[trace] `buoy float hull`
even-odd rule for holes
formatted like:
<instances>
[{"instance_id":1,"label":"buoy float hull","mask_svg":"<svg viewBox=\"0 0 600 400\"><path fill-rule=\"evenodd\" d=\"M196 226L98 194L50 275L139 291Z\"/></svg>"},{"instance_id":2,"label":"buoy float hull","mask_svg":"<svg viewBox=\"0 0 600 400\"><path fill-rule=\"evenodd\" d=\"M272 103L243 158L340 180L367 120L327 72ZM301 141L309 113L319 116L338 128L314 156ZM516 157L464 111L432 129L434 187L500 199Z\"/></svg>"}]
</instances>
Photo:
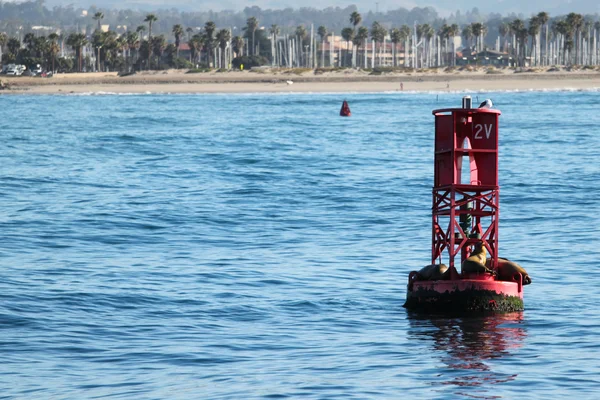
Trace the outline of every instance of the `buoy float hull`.
<instances>
[{"instance_id":1,"label":"buoy float hull","mask_svg":"<svg viewBox=\"0 0 600 400\"><path fill-rule=\"evenodd\" d=\"M522 284L518 282L499 281L488 279L484 280L476 279L460 279L456 280L422 281L410 281L407 290L407 298L404 307L408 309L430 313L483 312L489 311L498 312L509 312L520 311L524 309Z\"/></svg>"}]
</instances>

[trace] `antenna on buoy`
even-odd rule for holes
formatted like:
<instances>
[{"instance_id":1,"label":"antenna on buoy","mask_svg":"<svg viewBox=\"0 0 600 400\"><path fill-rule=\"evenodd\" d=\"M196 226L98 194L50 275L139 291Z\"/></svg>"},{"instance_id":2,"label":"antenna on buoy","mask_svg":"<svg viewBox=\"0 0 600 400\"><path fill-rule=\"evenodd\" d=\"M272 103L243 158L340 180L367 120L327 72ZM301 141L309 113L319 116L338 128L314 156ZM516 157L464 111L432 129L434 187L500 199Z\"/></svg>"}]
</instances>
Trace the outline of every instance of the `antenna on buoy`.
<instances>
[{"instance_id":1,"label":"antenna on buoy","mask_svg":"<svg viewBox=\"0 0 600 400\"><path fill-rule=\"evenodd\" d=\"M348 117L351 116L351 112L348 104L346 100L344 100L340 111L340 116Z\"/></svg>"}]
</instances>

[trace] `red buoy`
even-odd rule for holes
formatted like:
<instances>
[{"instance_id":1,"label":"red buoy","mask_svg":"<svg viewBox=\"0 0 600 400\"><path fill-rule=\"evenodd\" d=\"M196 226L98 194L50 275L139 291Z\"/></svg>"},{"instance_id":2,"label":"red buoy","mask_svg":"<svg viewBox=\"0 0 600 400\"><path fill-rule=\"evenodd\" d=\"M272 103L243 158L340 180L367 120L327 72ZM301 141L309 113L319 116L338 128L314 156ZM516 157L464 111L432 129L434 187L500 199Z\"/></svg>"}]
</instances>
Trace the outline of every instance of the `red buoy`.
<instances>
[{"instance_id":1,"label":"red buoy","mask_svg":"<svg viewBox=\"0 0 600 400\"><path fill-rule=\"evenodd\" d=\"M351 116L351 112L348 104L346 100L344 100L340 111L340 116L348 117Z\"/></svg>"},{"instance_id":2,"label":"red buoy","mask_svg":"<svg viewBox=\"0 0 600 400\"><path fill-rule=\"evenodd\" d=\"M519 311L523 309L523 286L531 282L525 271L515 263L498 257L499 188L498 181L498 126L500 111L492 109L472 109L468 104L468 108L435 110L435 139L431 265L409 275L405 307L413 310L430 312Z\"/></svg>"}]
</instances>

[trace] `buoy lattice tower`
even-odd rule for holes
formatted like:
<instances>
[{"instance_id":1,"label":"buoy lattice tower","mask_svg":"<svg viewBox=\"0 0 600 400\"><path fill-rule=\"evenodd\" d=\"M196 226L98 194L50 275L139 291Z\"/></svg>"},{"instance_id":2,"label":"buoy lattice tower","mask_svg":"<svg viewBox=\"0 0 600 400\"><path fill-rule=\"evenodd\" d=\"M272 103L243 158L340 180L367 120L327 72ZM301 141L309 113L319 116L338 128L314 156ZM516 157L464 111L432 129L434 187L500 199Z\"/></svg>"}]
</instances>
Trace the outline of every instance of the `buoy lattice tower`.
<instances>
[{"instance_id":1,"label":"buoy lattice tower","mask_svg":"<svg viewBox=\"0 0 600 400\"><path fill-rule=\"evenodd\" d=\"M498 263L499 186L498 181L498 126L500 111L493 109L475 109L469 108L440 109L432 111L435 118L435 139L434 176L432 214L432 264L447 263L450 271L450 279L457 279L458 275L456 264L457 257L462 263L470 254L471 246L480 243L485 247L491 259L491 266L494 270Z\"/></svg>"}]
</instances>

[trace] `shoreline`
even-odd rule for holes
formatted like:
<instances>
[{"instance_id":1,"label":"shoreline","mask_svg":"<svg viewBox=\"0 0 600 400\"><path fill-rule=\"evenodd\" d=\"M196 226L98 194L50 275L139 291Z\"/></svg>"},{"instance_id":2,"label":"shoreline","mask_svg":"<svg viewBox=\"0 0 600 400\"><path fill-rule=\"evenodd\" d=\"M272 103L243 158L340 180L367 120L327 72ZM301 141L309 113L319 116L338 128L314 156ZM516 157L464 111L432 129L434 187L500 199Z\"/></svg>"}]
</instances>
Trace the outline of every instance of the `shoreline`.
<instances>
[{"instance_id":1,"label":"shoreline","mask_svg":"<svg viewBox=\"0 0 600 400\"><path fill-rule=\"evenodd\" d=\"M10 87L0 91L0 95L7 94L105 94L112 93L119 94L130 93L134 94L155 93L173 94L214 93L314 93L420 92L509 91L556 90L591 90L600 89L600 72L529 72L517 73L504 71L488 75L483 71L452 73L443 72L415 73L393 73L378 75L371 75L355 70L345 70L317 75L310 73L297 74L269 72L216 72L189 74L182 71L151 71L128 76L120 77L115 73L103 73L59 74L51 78L25 77L7 77L3 75L0 79Z\"/></svg>"}]
</instances>

